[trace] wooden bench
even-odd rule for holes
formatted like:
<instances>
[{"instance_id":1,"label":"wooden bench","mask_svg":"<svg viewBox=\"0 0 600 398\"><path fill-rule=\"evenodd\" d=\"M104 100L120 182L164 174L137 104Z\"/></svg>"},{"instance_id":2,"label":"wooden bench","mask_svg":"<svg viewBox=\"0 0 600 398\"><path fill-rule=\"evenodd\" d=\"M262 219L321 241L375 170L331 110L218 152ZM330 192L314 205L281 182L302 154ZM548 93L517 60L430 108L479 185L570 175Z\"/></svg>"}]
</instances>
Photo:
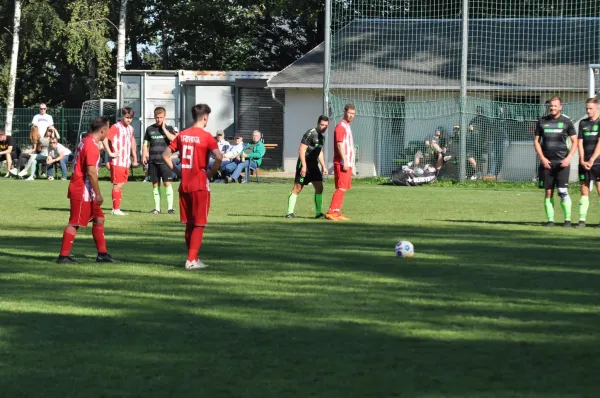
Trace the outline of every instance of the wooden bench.
<instances>
[{"instance_id":1,"label":"wooden bench","mask_svg":"<svg viewBox=\"0 0 600 398\"><path fill-rule=\"evenodd\" d=\"M250 170L250 175L256 175L256 181L257 183L259 182L258 175L261 170L259 166L256 170ZM265 143L264 145L267 150L276 148L279 145L277 144L269 144ZM249 176L247 176L246 181L247 182L251 181L250 180ZM263 162L265 159L265 157L263 157Z\"/></svg>"}]
</instances>

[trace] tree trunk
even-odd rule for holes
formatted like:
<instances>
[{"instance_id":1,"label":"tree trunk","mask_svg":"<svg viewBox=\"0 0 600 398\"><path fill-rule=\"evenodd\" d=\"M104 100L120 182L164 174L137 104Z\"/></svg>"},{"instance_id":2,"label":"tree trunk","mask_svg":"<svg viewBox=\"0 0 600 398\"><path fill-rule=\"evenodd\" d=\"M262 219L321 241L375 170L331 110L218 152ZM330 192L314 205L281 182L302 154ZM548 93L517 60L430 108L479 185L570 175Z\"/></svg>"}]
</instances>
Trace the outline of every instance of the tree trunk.
<instances>
[{"instance_id":1,"label":"tree trunk","mask_svg":"<svg viewBox=\"0 0 600 398\"><path fill-rule=\"evenodd\" d=\"M130 18L128 26L128 40L131 53L131 63L130 67L133 69L140 69L140 57L137 48L138 43L137 30L137 15L135 15L135 12L131 12L128 14Z\"/></svg>"},{"instance_id":2,"label":"tree trunk","mask_svg":"<svg viewBox=\"0 0 600 398\"><path fill-rule=\"evenodd\" d=\"M168 41L166 23L166 19L164 15L165 13L166 15L166 8L163 12L163 15L161 23L162 30L161 34L162 46L162 66L163 70L167 70L169 69L168 50Z\"/></svg>"},{"instance_id":3,"label":"tree trunk","mask_svg":"<svg viewBox=\"0 0 600 398\"><path fill-rule=\"evenodd\" d=\"M117 76L120 71L125 69L126 33L126 28L127 6L128 0L120 0L119 25L118 29L117 52Z\"/></svg>"},{"instance_id":4,"label":"tree trunk","mask_svg":"<svg viewBox=\"0 0 600 398\"><path fill-rule=\"evenodd\" d=\"M5 126L6 135L12 135L12 124L14 111L17 68L17 64L19 51L19 35L21 15L21 0L15 0L15 8L13 22L13 41L11 57L10 71L8 92L7 105L7 110Z\"/></svg>"},{"instance_id":5,"label":"tree trunk","mask_svg":"<svg viewBox=\"0 0 600 398\"><path fill-rule=\"evenodd\" d=\"M89 91L89 99L92 100L96 99L96 89L97 67L97 61L95 57L92 57L89 62L89 81L88 85Z\"/></svg>"}]
</instances>

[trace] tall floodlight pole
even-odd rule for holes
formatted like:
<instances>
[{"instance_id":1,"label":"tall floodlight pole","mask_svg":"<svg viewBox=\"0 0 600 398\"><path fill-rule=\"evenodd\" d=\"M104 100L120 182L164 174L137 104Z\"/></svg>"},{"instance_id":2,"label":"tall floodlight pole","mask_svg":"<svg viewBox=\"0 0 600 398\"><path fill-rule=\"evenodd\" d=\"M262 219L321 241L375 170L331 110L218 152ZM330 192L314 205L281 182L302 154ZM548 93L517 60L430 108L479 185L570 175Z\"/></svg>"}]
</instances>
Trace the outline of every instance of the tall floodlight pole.
<instances>
[{"instance_id":1,"label":"tall floodlight pole","mask_svg":"<svg viewBox=\"0 0 600 398\"><path fill-rule=\"evenodd\" d=\"M460 180L463 181L466 179L466 138L468 132L467 107L467 77L468 69L467 65L468 59L468 0L462 0L462 46L460 92L460 114L461 118L460 141L460 154L459 158L460 168Z\"/></svg>"},{"instance_id":2,"label":"tall floodlight pole","mask_svg":"<svg viewBox=\"0 0 600 398\"><path fill-rule=\"evenodd\" d=\"M324 35L325 33L324 42L325 47L324 56L324 65L323 88L323 115L331 117L329 110L329 92L330 76L331 54L331 0L325 0L325 24ZM326 165L328 165L328 151L324 150L324 160Z\"/></svg>"},{"instance_id":3,"label":"tall floodlight pole","mask_svg":"<svg viewBox=\"0 0 600 398\"><path fill-rule=\"evenodd\" d=\"M116 77L116 96L117 104L116 109L118 118L120 108L121 94L120 72L125 69L126 31L126 26L127 8L128 0L120 0L119 20L117 44L117 54Z\"/></svg>"},{"instance_id":4,"label":"tall floodlight pole","mask_svg":"<svg viewBox=\"0 0 600 398\"><path fill-rule=\"evenodd\" d=\"M329 87L331 52L331 0L325 0L325 33L324 44L325 48L324 55L324 70L323 95L323 114L329 116Z\"/></svg>"}]
</instances>

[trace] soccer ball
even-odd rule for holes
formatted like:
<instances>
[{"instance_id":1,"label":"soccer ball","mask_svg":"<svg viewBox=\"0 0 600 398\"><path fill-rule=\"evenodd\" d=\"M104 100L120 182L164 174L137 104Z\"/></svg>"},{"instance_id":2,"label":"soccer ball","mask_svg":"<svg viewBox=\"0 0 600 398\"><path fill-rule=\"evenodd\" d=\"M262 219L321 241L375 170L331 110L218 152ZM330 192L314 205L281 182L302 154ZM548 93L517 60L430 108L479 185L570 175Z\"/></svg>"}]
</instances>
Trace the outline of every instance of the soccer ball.
<instances>
[{"instance_id":1,"label":"soccer ball","mask_svg":"<svg viewBox=\"0 0 600 398\"><path fill-rule=\"evenodd\" d=\"M413 244L408 241L401 241L396 244L395 248L395 252L398 257L406 258L410 258L414 256L414 248Z\"/></svg>"},{"instance_id":2,"label":"soccer ball","mask_svg":"<svg viewBox=\"0 0 600 398\"><path fill-rule=\"evenodd\" d=\"M418 167L414 169L415 173L416 176L420 176L424 174L424 170L422 168Z\"/></svg>"}]
</instances>

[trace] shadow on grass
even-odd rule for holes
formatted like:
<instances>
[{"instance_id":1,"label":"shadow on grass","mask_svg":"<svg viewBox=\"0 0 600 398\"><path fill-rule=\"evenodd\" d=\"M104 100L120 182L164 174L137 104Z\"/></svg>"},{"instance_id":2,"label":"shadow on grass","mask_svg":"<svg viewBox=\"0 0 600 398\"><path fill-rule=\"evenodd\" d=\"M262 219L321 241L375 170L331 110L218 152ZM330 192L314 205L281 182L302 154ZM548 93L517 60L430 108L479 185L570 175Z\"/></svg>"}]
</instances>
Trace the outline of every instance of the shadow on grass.
<instances>
[{"instance_id":1,"label":"shadow on grass","mask_svg":"<svg viewBox=\"0 0 600 398\"><path fill-rule=\"evenodd\" d=\"M0 318L8 348L3 349L0 371L4 396L38 396L42 390L45 396L167 396L190 397L204 396L217 397L243 396L247 397L318 396L322 397L443 396L470 397L527 396L531 397L592 396L596 391L595 376L598 348L594 342L530 343L524 341L480 340L453 340L445 338L412 336L399 330L395 334L378 331L371 327L351 322L334 322L306 326L259 325L255 322L228 321L226 309L222 312L223 319L186 312L164 310L158 306L148 313L138 312L134 307L123 317L85 316L45 313L0 313ZM567 366L575 361L581 366L575 371ZM566 382L576 371L577 377Z\"/></svg>"},{"instance_id":2,"label":"shadow on grass","mask_svg":"<svg viewBox=\"0 0 600 398\"><path fill-rule=\"evenodd\" d=\"M151 232L106 227L109 251L118 258L131 258L131 264L62 267L44 263L45 252L57 252L61 239L46 236L30 237L27 226L2 239L0 255L0 289L4 301L11 303L0 312L0 377L6 396L46 395L243 396L271 397L292 396L383 396L524 397L595 396L600 354L596 331L600 328L600 271L597 261L597 237L569 235L549 238L544 229L517 231L455 226L421 227L318 222L293 225L275 221L251 220L243 224L231 222L207 227L202 253L215 267L195 274L165 266L184 264L183 227L173 222ZM418 255L411 261L396 259L392 247L403 237L414 242ZM78 235L74 252L96 254L89 231Z\"/></svg>"},{"instance_id":3,"label":"shadow on grass","mask_svg":"<svg viewBox=\"0 0 600 398\"><path fill-rule=\"evenodd\" d=\"M69 213L71 208L67 207L42 207L37 209L37 210L42 211L52 211ZM148 213L149 215L149 210L148 212L144 211L127 209L123 208L122 210L127 213ZM102 208L106 215L111 215L110 213L111 209Z\"/></svg>"},{"instance_id":4,"label":"shadow on grass","mask_svg":"<svg viewBox=\"0 0 600 398\"><path fill-rule=\"evenodd\" d=\"M231 214L227 214L227 216L234 217L242 217L263 218L285 219L285 214L278 215L274 215L268 214L270 215L260 214L261 215L253 214L249 214L229 213ZM302 219L314 219L314 217L302 216L296 216L293 218Z\"/></svg>"},{"instance_id":5,"label":"shadow on grass","mask_svg":"<svg viewBox=\"0 0 600 398\"><path fill-rule=\"evenodd\" d=\"M451 219L441 220L441 221L453 223L473 224L496 225L510 225L529 226L533 226L542 227L546 222L536 221L521 222L513 221L497 221L475 220L463 220ZM562 226L562 223L557 223L556 226Z\"/></svg>"}]
</instances>

